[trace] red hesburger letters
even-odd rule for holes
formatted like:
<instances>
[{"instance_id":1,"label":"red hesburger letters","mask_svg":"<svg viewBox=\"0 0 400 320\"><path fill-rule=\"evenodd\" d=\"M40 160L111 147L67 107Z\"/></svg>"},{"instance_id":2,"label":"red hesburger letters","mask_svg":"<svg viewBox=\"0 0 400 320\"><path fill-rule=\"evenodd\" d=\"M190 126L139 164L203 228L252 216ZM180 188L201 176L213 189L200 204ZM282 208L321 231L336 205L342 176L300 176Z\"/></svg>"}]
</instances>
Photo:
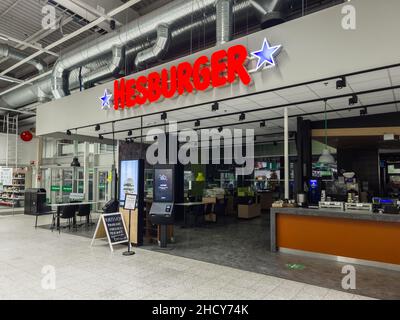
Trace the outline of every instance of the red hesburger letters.
<instances>
[{"instance_id":1,"label":"red hesburger letters","mask_svg":"<svg viewBox=\"0 0 400 320\"><path fill-rule=\"evenodd\" d=\"M201 56L192 64L188 62L182 62L177 66L173 66L169 69L163 69L160 73L156 72L152 72L147 76L142 75L136 79L131 79L127 80L123 78L114 82L114 109L117 110L158 101L162 97L169 99L177 93L181 95L195 91L203 91L207 89L211 86L217 88L233 82L238 78L244 85L249 85L252 80L245 66L245 64L248 54L246 47L239 45L235 45L226 50L221 50L214 52L210 58L206 56Z\"/></svg>"}]
</instances>

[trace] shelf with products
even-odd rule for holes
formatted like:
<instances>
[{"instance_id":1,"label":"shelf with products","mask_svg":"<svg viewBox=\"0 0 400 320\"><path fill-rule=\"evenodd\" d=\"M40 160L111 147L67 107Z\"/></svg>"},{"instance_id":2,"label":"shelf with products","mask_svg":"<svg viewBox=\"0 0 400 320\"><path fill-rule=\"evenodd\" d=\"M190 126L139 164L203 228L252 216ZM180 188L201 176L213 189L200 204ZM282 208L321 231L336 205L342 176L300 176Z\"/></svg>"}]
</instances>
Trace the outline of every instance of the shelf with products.
<instances>
[{"instance_id":1,"label":"shelf with products","mask_svg":"<svg viewBox=\"0 0 400 320\"><path fill-rule=\"evenodd\" d=\"M12 197L6 196L2 195L4 196L0 196L0 199L4 199L17 200L24 200L24 197Z\"/></svg>"},{"instance_id":2,"label":"shelf with products","mask_svg":"<svg viewBox=\"0 0 400 320\"><path fill-rule=\"evenodd\" d=\"M30 187L31 183L31 176L29 173L31 172L31 168L28 167L24 168L5 168L7 175L5 180L3 173L3 182L1 186L0 195L0 205L4 206L19 207L23 205L25 193L25 189ZM9 171L12 170L12 173Z\"/></svg>"},{"instance_id":3,"label":"shelf with products","mask_svg":"<svg viewBox=\"0 0 400 320\"><path fill-rule=\"evenodd\" d=\"M0 205L3 206L8 206L13 207L14 206L14 202L12 202L0 201Z\"/></svg>"},{"instance_id":4,"label":"shelf with products","mask_svg":"<svg viewBox=\"0 0 400 320\"><path fill-rule=\"evenodd\" d=\"M17 184L7 185L6 184L2 186L7 187L24 187L26 186L21 184Z\"/></svg>"}]
</instances>

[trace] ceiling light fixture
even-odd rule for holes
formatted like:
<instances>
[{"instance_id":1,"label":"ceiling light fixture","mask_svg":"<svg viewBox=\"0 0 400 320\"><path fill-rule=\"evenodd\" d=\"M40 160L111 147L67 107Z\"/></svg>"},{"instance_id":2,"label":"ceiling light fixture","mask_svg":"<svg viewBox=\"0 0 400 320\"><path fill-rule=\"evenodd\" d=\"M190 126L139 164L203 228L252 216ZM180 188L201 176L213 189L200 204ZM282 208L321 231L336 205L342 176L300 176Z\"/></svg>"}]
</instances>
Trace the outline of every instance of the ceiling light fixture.
<instances>
[{"instance_id":1,"label":"ceiling light fixture","mask_svg":"<svg viewBox=\"0 0 400 320\"><path fill-rule=\"evenodd\" d=\"M165 112L164 111L161 115L161 120L166 120L167 118L167 113Z\"/></svg>"},{"instance_id":2,"label":"ceiling light fixture","mask_svg":"<svg viewBox=\"0 0 400 320\"><path fill-rule=\"evenodd\" d=\"M127 134L128 136L132 136L132 130L128 130Z\"/></svg>"},{"instance_id":3,"label":"ceiling light fixture","mask_svg":"<svg viewBox=\"0 0 400 320\"><path fill-rule=\"evenodd\" d=\"M101 127L100 128L100 124L96 124L95 129L95 131L100 131Z\"/></svg>"},{"instance_id":4,"label":"ceiling light fixture","mask_svg":"<svg viewBox=\"0 0 400 320\"><path fill-rule=\"evenodd\" d=\"M212 104L212 106L211 110L214 112L218 110L219 110L219 104L220 103L216 102Z\"/></svg>"},{"instance_id":5,"label":"ceiling light fixture","mask_svg":"<svg viewBox=\"0 0 400 320\"><path fill-rule=\"evenodd\" d=\"M342 78L336 82L336 89L339 90L343 89L343 88L347 87L347 84L346 77L342 76L344 77L340 77Z\"/></svg>"},{"instance_id":6,"label":"ceiling light fixture","mask_svg":"<svg viewBox=\"0 0 400 320\"><path fill-rule=\"evenodd\" d=\"M266 127L266 121L264 120L260 122L260 127Z\"/></svg>"},{"instance_id":7,"label":"ceiling light fixture","mask_svg":"<svg viewBox=\"0 0 400 320\"><path fill-rule=\"evenodd\" d=\"M218 126L218 132L222 132L223 128L221 125L219 128Z\"/></svg>"},{"instance_id":8,"label":"ceiling light fixture","mask_svg":"<svg viewBox=\"0 0 400 320\"><path fill-rule=\"evenodd\" d=\"M246 116L245 113L241 113L239 117L239 121L241 121L245 120Z\"/></svg>"},{"instance_id":9,"label":"ceiling light fixture","mask_svg":"<svg viewBox=\"0 0 400 320\"><path fill-rule=\"evenodd\" d=\"M368 115L368 111L366 107L364 107L364 108L360 110L360 116L363 116Z\"/></svg>"},{"instance_id":10,"label":"ceiling light fixture","mask_svg":"<svg viewBox=\"0 0 400 320\"><path fill-rule=\"evenodd\" d=\"M104 138L104 136L100 134L99 137L100 140L103 140Z\"/></svg>"},{"instance_id":11,"label":"ceiling light fixture","mask_svg":"<svg viewBox=\"0 0 400 320\"><path fill-rule=\"evenodd\" d=\"M349 105L354 105L358 103L358 96L354 94L350 99L349 97Z\"/></svg>"},{"instance_id":12,"label":"ceiling light fixture","mask_svg":"<svg viewBox=\"0 0 400 320\"><path fill-rule=\"evenodd\" d=\"M194 125L196 126L194 127L199 127L200 125L200 120L196 120Z\"/></svg>"},{"instance_id":13,"label":"ceiling light fixture","mask_svg":"<svg viewBox=\"0 0 400 320\"><path fill-rule=\"evenodd\" d=\"M71 135L71 131L69 130L67 130L66 133L69 137Z\"/></svg>"},{"instance_id":14,"label":"ceiling light fixture","mask_svg":"<svg viewBox=\"0 0 400 320\"><path fill-rule=\"evenodd\" d=\"M78 158L79 157L74 157L72 163L71 162L71 167L79 167L81 166L79 161Z\"/></svg>"}]
</instances>

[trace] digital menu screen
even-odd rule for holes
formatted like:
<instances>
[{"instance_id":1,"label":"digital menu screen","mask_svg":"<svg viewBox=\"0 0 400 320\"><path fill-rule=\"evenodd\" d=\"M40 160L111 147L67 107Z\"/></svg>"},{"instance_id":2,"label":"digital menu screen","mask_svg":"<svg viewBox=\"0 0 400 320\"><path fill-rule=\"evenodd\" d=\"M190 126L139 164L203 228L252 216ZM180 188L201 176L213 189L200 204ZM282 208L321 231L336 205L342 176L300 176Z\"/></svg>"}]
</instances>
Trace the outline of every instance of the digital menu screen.
<instances>
[{"instance_id":1,"label":"digital menu screen","mask_svg":"<svg viewBox=\"0 0 400 320\"><path fill-rule=\"evenodd\" d=\"M173 200L173 170L171 169L155 169L154 182L154 200L157 202L172 202Z\"/></svg>"},{"instance_id":2,"label":"digital menu screen","mask_svg":"<svg viewBox=\"0 0 400 320\"><path fill-rule=\"evenodd\" d=\"M119 196L120 206L124 206L125 198L125 193L134 194L138 194L139 170L139 160L128 160L126 161L121 161L120 166L120 189Z\"/></svg>"}]
</instances>

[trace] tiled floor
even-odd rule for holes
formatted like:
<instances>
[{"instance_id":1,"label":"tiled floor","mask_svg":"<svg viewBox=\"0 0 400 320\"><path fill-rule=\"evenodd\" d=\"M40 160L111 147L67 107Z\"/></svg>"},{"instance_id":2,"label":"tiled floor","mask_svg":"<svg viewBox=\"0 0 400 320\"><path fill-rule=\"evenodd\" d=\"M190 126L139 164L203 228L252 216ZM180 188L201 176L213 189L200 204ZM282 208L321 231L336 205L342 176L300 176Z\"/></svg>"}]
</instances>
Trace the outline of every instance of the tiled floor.
<instances>
[{"instance_id":1,"label":"tiled floor","mask_svg":"<svg viewBox=\"0 0 400 320\"><path fill-rule=\"evenodd\" d=\"M251 220L241 220L231 217L226 217L216 224L211 223L195 228L184 228L174 227L174 233L175 243L169 245L169 250L164 252L169 254L202 261L248 271L305 283L315 286L322 286L330 289L342 291L342 282L343 276L342 269L347 263L324 259L283 253L279 252L275 253L270 251L270 235L269 214L262 214L262 216ZM379 299L400 299L400 272L381 268L358 265L353 265L356 272L356 289L352 292L355 294L372 297ZM143 248L159 251L158 245L147 245Z\"/></svg>"},{"instance_id":2,"label":"tiled floor","mask_svg":"<svg viewBox=\"0 0 400 320\"><path fill-rule=\"evenodd\" d=\"M89 239L42 229L33 229L34 217L18 215L13 217L0 217L0 299L183 299L339 299L369 299L361 296L305 284L297 282L194 260L136 248L136 255L131 257L121 256L125 248L118 246L113 254L104 241L99 241L91 248ZM43 289L42 284L48 284L49 274L41 274L45 266L54 267L56 278L55 284L56 289ZM42 217L41 223L47 222L48 217Z\"/></svg>"},{"instance_id":3,"label":"tiled floor","mask_svg":"<svg viewBox=\"0 0 400 320\"><path fill-rule=\"evenodd\" d=\"M24 208L12 208L1 206L0 207L0 216L7 216L11 215L23 214L24 210Z\"/></svg>"}]
</instances>

